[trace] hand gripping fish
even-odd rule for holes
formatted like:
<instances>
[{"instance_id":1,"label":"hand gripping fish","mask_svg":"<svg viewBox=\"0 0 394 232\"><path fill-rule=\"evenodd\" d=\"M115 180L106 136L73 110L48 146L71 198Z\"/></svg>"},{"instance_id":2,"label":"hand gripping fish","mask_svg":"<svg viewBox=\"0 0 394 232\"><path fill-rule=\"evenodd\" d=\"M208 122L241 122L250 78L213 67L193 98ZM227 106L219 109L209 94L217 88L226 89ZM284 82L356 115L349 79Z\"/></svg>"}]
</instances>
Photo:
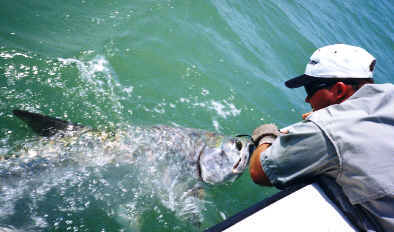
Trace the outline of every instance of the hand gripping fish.
<instances>
[{"instance_id":1,"label":"hand gripping fish","mask_svg":"<svg viewBox=\"0 0 394 232\"><path fill-rule=\"evenodd\" d=\"M27 156L31 157L38 156L47 160L62 153L63 156L68 153L84 141L85 146L97 145L102 147L104 151L109 154L106 158L111 160L111 162L118 162L125 159L135 159L144 155L146 160L157 160L157 156L161 156L162 159L172 159L181 160L185 170L189 174L206 183L211 184L217 184L236 180L244 171L248 165L250 156L254 150L255 146L249 138L245 137L231 137L196 129L164 126L164 125L155 126L147 128L139 127L134 127L126 131L118 130L110 132L101 131L53 117L43 115L20 110L14 110L13 114L25 122L31 127L33 131L42 136L48 138L46 148L52 152L45 152L42 148L40 152L30 150L26 147L24 152L13 156ZM119 153L128 154L126 158L123 154L122 158L115 155ZM81 146L79 151L74 154L83 154ZM78 162L83 162L84 157L81 155Z\"/></svg>"}]
</instances>

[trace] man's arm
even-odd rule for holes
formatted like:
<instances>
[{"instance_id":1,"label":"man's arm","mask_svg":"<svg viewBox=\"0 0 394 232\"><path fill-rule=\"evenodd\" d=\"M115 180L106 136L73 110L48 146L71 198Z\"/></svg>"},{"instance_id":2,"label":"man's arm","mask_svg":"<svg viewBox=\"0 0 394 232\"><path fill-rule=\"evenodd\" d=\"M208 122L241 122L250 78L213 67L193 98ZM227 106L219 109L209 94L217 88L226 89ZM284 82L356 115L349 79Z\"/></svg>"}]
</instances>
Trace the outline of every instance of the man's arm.
<instances>
[{"instance_id":1,"label":"man's arm","mask_svg":"<svg viewBox=\"0 0 394 232\"><path fill-rule=\"evenodd\" d=\"M251 177L254 182L255 183L264 186L273 186L266 175L261 165L260 157L261 153L271 146L271 144L265 143L260 145L259 145L252 155L249 168Z\"/></svg>"}]
</instances>

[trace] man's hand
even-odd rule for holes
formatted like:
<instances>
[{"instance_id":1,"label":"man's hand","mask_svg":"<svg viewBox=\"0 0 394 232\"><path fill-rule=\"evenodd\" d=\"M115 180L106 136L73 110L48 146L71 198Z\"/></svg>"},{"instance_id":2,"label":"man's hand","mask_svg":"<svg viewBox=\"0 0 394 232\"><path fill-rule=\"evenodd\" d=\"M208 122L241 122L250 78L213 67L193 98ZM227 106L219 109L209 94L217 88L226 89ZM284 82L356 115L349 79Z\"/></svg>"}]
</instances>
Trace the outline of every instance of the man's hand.
<instances>
[{"instance_id":1,"label":"man's hand","mask_svg":"<svg viewBox=\"0 0 394 232\"><path fill-rule=\"evenodd\" d=\"M261 145L254 151L250 160L249 169L250 175L254 183L264 186L272 186L272 185L269 179L266 175L262 167L260 160L260 154L268 148L271 145L266 143L266 144Z\"/></svg>"},{"instance_id":2,"label":"man's hand","mask_svg":"<svg viewBox=\"0 0 394 232\"><path fill-rule=\"evenodd\" d=\"M276 125L274 124L263 124L254 130L252 135L252 139L256 145L257 146L265 143L268 144L272 144L273 141L278 137L280 133Z\"/></svg>"},{"instance_id":3,"label":"man's hand","mask_svg":"<svg viewBox=\"0 0 394 232\"><path fill-rule=\"evenodd\" d=\"M272 186L261 165L260 158L260 154L267 149L280 134L280 133L276 125L272 124L263 124L255 129L253 132L252 137L253 142L256 144L257 148L253 153L250 162L249 169L252 180L257 184L265 186Z\"/></svg>"},{"instance_id":4,"label":"man's hand","mask_svg":"<svg viewBox=\"0 0 394 232\"><path fill-rule=\"evenodd\" d=\"M305 120L308 116L312 114L314 112L310 111L312 112L305 113L302 115L302 119Z\"/></svg>"}]
</instances>

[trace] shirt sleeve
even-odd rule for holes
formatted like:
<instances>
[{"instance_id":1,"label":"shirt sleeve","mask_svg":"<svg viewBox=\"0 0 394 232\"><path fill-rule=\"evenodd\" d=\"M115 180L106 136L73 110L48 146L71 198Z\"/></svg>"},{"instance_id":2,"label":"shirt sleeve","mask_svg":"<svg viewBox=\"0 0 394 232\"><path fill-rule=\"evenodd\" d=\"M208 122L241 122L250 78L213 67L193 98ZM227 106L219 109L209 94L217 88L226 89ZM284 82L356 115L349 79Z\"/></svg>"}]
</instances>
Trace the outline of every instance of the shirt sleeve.
<instances>
[{"instance_id":1,"label":"shirt sleeve","mask_svg":"<svg viewBox=\"0 0 394 232\"><path fill-rule=\"evenodd\" d=\"M290 133L280 135L269 148L260 154L260 160L264 171L272 184L279 188L283 188L293 184L296 184L321 174L327 174L335 179L338 172L338 166L339 162L334 147L330 141L318 127L313 122L307 121L303 121L286 128Z\"/></svg>"}]
</instances>

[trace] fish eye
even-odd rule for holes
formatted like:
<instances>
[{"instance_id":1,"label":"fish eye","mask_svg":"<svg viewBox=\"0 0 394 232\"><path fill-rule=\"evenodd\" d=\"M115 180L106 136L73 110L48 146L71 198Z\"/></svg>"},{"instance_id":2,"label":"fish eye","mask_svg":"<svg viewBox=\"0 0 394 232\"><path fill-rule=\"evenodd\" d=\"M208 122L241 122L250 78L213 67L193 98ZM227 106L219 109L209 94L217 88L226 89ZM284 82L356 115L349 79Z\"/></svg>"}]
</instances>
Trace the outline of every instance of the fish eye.
<instances>
[{"instance_id":1,"label":"fish eye","mask_svg":"<svg viewBox=\"0 0 394 232\"><path fill-rule=\"evenodd\" d=\"M241 142L238 140L235 141L236 148L240 151L241 151L243 146Z\"/></svg>"}]
</instances>

